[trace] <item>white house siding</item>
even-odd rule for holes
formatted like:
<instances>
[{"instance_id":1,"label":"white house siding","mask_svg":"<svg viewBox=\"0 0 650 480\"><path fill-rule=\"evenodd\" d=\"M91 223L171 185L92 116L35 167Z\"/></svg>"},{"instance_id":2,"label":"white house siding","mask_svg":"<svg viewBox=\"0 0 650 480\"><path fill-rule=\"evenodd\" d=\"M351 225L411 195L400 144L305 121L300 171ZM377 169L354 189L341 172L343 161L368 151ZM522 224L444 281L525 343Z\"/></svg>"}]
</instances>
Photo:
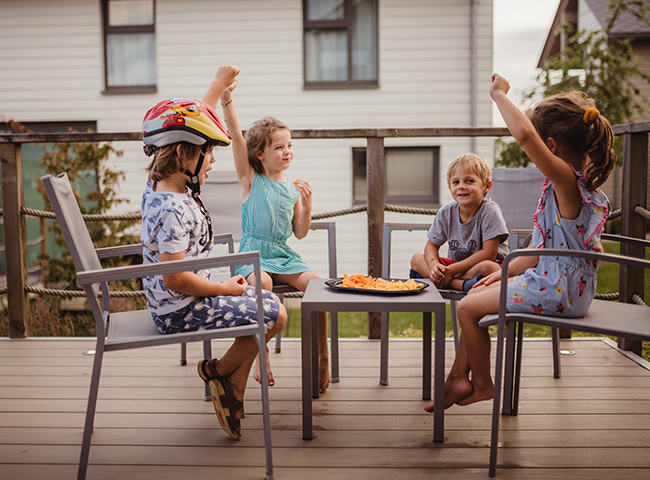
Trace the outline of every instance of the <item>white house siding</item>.
<instances>
[{"instance_id":1,"label":"white house siding","mask_svg":"<svg viewBox=\"0 0 650 480\"><path fill-rule=\"evenodd\" d=\"M186 1L156 0L156 27L158 90L157 94L104 95L100 4L98 0L37 1L33 0L0 0L0 116L20 121L96 120L100 132L139 131L144 112L161 99L177 96L202 96L220 64L234 64L242 68L234 100L243 128L262 116L274 115L295 129L379 128L384 127L462 127L470 125L470 0L379 0L379 89L303 90L302 9L301 0L190 0ZM287 176L308 180L314 189L314 214L352 207L352 147L365 147L364 139L294 140L295 160ZM488 94L492 67L492 0L477 1L477 126L490 126L492 105ZM367 273L367 238L365 213L337 217L339 273ZM113 145L125 155L111 160L113 165L128 174L120 193L132 201L120 210L137 211L144 178L142 170L147 161L138 142L117 142ZM386 146L440 146L441 204L451 200L445 181L447 167L453 158L471 148L469 138L387 139ZM327 275L324 233L312 232L303 240L290 242L321 275ZM409 255L424 248L424 232L395 236L393 275L406 275ZM432 216L404 215L386 212L385 221L431 222ZM215 170L233 169L230 149L218 149ZM477 152L492 161L493 139L477 139Z\"/></svg>"}]
</instances>

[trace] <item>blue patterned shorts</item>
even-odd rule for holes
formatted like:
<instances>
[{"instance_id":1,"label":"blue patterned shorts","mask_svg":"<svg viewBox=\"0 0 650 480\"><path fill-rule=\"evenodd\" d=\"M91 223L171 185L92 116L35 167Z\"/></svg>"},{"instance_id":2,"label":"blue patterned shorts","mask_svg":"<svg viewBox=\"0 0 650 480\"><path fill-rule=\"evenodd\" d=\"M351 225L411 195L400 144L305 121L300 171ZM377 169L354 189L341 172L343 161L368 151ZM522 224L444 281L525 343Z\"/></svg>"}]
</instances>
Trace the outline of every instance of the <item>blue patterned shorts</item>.
<instances>
[{"instance_id":1,"label":"blue patterned shorts","mask_svg":"<svg viewBox=\"0 0 650 480\"><path fill-rule=\"evenodd\" d=\"M152 312L152 316L158 330L164 334L187 332L208 329L226 328L234 326L255 324L257 320L257 303L254 287L248 286L243 296L227 296L197 297L193 302L177 311L164 315L157 315ZM274 326L279 316L280 304L277 295L269 291L262 290L264 317L265 324L270 328Z\"/></svg>"}]
</instances>

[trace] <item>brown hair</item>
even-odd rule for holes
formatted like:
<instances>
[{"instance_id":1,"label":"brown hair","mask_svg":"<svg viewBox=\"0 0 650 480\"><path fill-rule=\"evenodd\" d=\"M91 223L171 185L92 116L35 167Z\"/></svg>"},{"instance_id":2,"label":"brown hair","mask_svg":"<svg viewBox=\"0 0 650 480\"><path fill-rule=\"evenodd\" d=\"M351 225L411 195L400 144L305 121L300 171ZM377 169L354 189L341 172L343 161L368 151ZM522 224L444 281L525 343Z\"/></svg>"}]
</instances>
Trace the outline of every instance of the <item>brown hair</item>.
<instances>
[{"instance_id":1,"label":"brown hair","mask_svg":"<svg viewBox=\"0 0 650 480\"><path fill-rule=\"evenodd\" d=\"M527 114L543 141L552 138L573 153L585 157L585 169L584 173L587 179L587 188L591 191L595 190L605 182L614 168L616 161L616 155L613 149L614 135L609 121L595 109L595 102L584 93L577 90L545 98L531 111Z\"/></svg>"},{"instance_id":2,"label":"brown hair","mask_svg":"<svg viewBox=\"0 0 650 480\"><path fill-rule=\"evenodd\" d=\"M148 173L148 179L154 182L163 180L173 174L187 170L188 165L193 161L198 158L201 152L201 146L196 145L185 142L179 142L161 147L155 152L153 160L145 169ZM177 146L179 148L177 153Z\"/></svg>"},{"instance_id":3,"label":"brown hair","mask_svg":"<svg viewBox=\"0 0 650 480\"><path fill-rule=\"evenodd\" d=\"M487 162L479 155L472 153L466 153L461 155L452 161L447 171L447 181L449 186L451 178L456 169L460 167L464 167L473 171L481 180L486 187L491 180L491 169Z\"/></svg>"},{"instance_id":4,"label":"brown hair","mask_svg":"<svg viewBox=\"0 0 650 480\"><path fill-rule=\"evenodd\" d=\"M247 130L245 138L249 162L257 174L263 174L263 167L262 163L258 157L270 143L275 132L283 130L287 130L291 135L291 130L283 123L272 117L266 117L257 121Z\"/></svg>"}]
</instances>

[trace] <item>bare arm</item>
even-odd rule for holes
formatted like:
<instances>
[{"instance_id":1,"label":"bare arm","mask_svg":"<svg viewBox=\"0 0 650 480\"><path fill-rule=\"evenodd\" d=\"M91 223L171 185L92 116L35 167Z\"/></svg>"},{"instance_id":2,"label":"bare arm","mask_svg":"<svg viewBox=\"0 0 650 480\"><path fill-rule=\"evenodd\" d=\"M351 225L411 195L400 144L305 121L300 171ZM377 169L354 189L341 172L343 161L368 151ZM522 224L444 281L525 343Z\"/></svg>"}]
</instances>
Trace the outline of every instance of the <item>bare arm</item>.
<instances>
[{"instance_id":1,"label":"bare arm","mask_svg":"<svg viewBox=\"0 0 650 480\"><path fill-rule=\"evenodd\" d=\"M254 175L254 171L248 160L248 153L240 122L236 113L232 93L237 85L238 81L236 80L226 88L221 95L221 102L225 121L231 138L231 142L235 167L238 179L242 189L242 201L246 199L250 192Z\"/></svg>"},{"instance_id":2,"label":"bare arm","mask_svg":"<svg viewBox=\"0 0 650 480\"><path fill-rule=\"evenodd\" d=\"M553 153L547 144L538 134L535 128L526 115L517 108L506 96L509 89L509 83L497 74L493 74L490 93L502 116L509 130L515 139L539 169L553 184L557 197L561 215L565 218L576 218L579 214L582 203L575 176L571 167L567 162ZM554 148L557 153L557 147Z\"/></svg>"},{"instance_id":3,"label":"bare arm","mask_svg":"<svg viewBox=\"0 0 650 480\"><path fill-rule=\"evenodd\" d=\"M241 296L245 291L247 284L246 280L239 274L222 283L214 282L201 277L194 273L189 271L163 275L163 280L167 288L176 292L199 297L228 295L237 296ZM185 258L185 252L181 252L174 254L160 254L160 261L163 262L177 260L181 260Z\"/></svg>"}]
</instances>

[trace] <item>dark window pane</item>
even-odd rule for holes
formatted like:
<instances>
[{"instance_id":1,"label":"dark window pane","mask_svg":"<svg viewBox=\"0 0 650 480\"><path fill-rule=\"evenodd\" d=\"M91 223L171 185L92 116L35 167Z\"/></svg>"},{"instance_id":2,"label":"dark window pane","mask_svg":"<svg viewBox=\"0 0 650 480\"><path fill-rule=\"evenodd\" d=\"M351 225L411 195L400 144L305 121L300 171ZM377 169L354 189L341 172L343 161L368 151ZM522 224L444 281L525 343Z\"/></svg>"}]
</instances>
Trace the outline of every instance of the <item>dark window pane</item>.
<instances>
[{"instance_id":1,"label":"dark window pane","mask_svg":"<svg viewBox=\"0 0 650 480\"><path fill-rule=\"evenodd\" d=\"M309 21L334 20L340 20L344 19L344 0L308 0L307 7L308 12L307 15Z\"/></svg>"}]
</instances>

